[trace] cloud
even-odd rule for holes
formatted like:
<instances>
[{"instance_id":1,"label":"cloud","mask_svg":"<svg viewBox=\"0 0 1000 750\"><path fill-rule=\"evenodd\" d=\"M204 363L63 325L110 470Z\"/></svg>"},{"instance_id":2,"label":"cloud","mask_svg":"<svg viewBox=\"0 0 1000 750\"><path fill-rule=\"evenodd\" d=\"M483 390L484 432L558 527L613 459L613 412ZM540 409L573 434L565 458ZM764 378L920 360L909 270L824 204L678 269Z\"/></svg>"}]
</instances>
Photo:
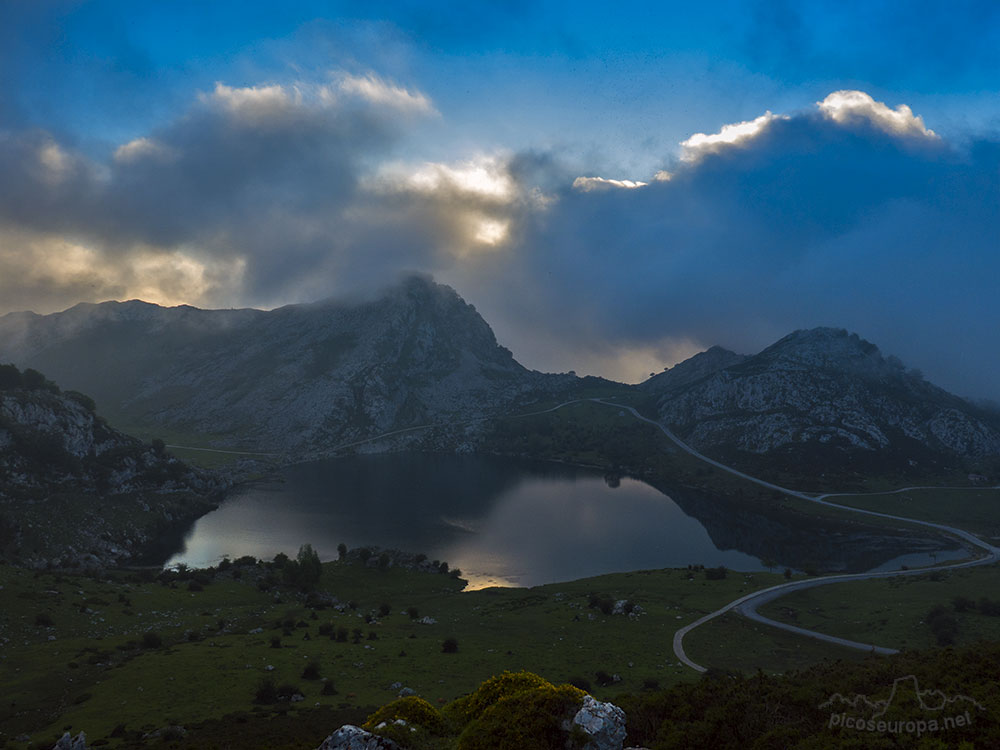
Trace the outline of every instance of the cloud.
<instances>
[{"instance_id":1,"label":"cloud","mask_svg":"<svg viewBox=\"0 0 1000 750\"><path fill-rule=\"evenodd\" d=\"M355 95L371 103L388 107L404 113L424 115L437 114L429 98L420 92L412 92L403 87L387 82L372 72L362 76L346 74L339 75L338 86L340 91L348 95Z\"/></svg>"},{"instance_id":2,"label":"cloud","mask_svg":"<svg viewBox=\"0 0 1000 750\"><path fill-rule=\"evenodd\" d=\"M787 116L774 115L769 111L753 120L724 125L719 132L714 134L696 133L681 142L681 159L687 161L695 161L708 153L715 153L749 141L755 138L775 120L788 119Z\"/></svg>"},{"instance_id":3,"label":"cloud","mask_svg":"<svg viewBox=\"0 0 1000 750\"><path fill-rule=\"evenodd\" d=\"M613 188L632 189L645 186L646 182L630 180L610 179L599 177L586 177L582 176L576 178L572 184L573 188L580 191L587 192L597 190Z\"/></svg>"},{"instance_id":4,"label":"cloud","mask_svg":"<svg viewBox=\"0 0 1000 750\"><path fill-rule=\"evenodd\" d=\"M474 277L453 276L491 320L500 320L506 336L518 337L541 321L568 361L574 348L609 370L625 361L613 351L595 352L593 341L614 342L625 349L640 350L666 338L723 345L741 352L754 352L795 328L834 324L855 330L947 387L962 393L1000 395L993 374L1000 366L995 320L1000 320L1000 299L992 287L1000 272L1000 141L988 137L959 146L936 135L905 105L890 107L861 92L835 92L814 107L786 115L771 114L686 141L680 159L668 166L669 178L631 189L562 190L543 212L520 215L510 266L480 285ZM490 290L518 288L516 299ZM505 342L517 352L522 345L509 337Z\"/></svg>"},{"instance_id":5,"label":"cloud","mask_svg":"<svg viewBox=\"0 0 1000 750\"><path fill-rule=\"evenodd\" d=\"M865 120L888 133L901 136L922 136L930 138L936 137L935 132L925 127L922 118L915 116L909 106L901 104L895 109L890 108L881 102L877 102L865 92L848 90L832 92L822 102L816 103L822 114L838 124L847 125L856 120Z\"/></svg>"},{"instance_id":6,"label":"cloud","mask_svg":"<svg viewBox=\"0 0 1000 750\"><path fill-rule=\"evenodd\" d=\"M1000 396L992 375L1000 366L995 324L1000 308L992 281L1000 275L1000 141L990 136L957 144L937 135L905 104L880 102L861 91L837 91L802 111L762 116L690 137L654 177L605 179L561 161L557 150L482 154L450 162L403 159L411 127L437 112L427 96L374 75L337 73L319 80L239 86L219 82L162 125L111 149L105 161L88 158L51 133L34 130L0 132L0 298L5 309L52 310L82 301L134 295L170 303L278 305L380 286L405 271L424 271L456 287L493 324L501 341L529 366L639 380L699 348L719 344L748 354L796 328L830 324L855 330L946 386L964 393Z\"/></svg>"}]
</instances>

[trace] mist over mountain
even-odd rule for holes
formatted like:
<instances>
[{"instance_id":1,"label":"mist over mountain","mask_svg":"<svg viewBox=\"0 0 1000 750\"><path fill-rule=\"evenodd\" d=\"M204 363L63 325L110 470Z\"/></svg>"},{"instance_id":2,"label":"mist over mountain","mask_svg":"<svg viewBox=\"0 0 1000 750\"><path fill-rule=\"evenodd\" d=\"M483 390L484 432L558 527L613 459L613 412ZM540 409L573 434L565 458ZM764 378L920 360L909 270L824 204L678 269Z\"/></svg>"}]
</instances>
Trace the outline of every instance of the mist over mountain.
<instances>
[{"instance_id":1,"label":"mist over mountain","mask_svg":"<svg viewBox=\"0 0 1000 750\"><path fill-rule=\"evenodd\" d=\"M83 304L53 315L11 314L0 318L0 356L44 371L68 386L91 394L109 418L137 432L255 450L281 452L325 451L341 443L429 422L480 417L563 390L578 381L573 375L545 375L524 369L495 338L487 322L450 288L414 275L369 302L348 303L332 300L271 310L202 310L185 306L166 308L138 301Z\"/></svg>"}]
</instances>

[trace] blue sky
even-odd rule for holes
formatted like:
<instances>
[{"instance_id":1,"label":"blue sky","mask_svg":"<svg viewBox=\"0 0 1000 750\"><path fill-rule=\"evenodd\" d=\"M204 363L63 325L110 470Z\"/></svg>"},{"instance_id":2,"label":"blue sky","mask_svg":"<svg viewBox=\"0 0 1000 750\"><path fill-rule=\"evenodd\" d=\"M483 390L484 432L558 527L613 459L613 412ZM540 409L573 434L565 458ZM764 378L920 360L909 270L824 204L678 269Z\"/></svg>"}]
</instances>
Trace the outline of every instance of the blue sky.
<instances>
[{"instance_id":1,"label":"blue sky","mask_svg":"<svg viewBox=\"0 0 1000 750\"><path fill-rule=\"evenodd\" d=\"M482 311L505 344L530 367L597 373L634 380L713 343L751 352L794 328L823 324L849 327L962 394L1000 396L992 382L1000 314L989 280L998 272L997 167L1000 118L1000 6L991 2L718 2L714 3L54 2L0 2L0 308L49 312L82 301L134 297L170 304L270 306L375 288L413 270L451 284Z\"/></svg>"}]
</instances>

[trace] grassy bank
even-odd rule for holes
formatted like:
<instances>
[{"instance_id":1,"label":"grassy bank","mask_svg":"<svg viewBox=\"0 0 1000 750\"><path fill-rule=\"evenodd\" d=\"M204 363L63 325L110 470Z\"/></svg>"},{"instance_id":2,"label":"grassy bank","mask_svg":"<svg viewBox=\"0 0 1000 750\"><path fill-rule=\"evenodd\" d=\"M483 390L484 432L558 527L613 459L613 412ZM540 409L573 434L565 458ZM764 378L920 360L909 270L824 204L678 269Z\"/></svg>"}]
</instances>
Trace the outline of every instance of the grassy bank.
<instances>
[{"instance_id":1,"label":"grassy bank","mask_svg":"<svg viewBox=\"0 0 1000 750\"><path fill-rule=\"evenodd\" d=\"M667 686L696 676L676 663L671 644L674 629L742 594L778 581L779 575L730 573L724 580L707 580L701 571L667 570L619 574L527 589L490 589L462 593L462 582L450 576L342 563L326 563L318 589L325 596L307 600L303 593L262 581L274 573L261 566L233 566L212 578L202 571L156 582L150 573L115 573L92 577L33 572L0 566L4 647L0 668L0 694L12 697L0 709L0 739L12 747L26 747L12 739L26 732L39 747L47 747L67 727L114 747L137 742L136 736L176 723L191 727L243 713L254 722L318 710L360 715L394 697L400 683L437 705L470 691L483 679L506 670L529 669L557 683L573 679L600 697ZM294 687L305 699L295 703L255 704L255 696L266 678ZM637 606L632 615L607 613L610 605L623 599ZM442 651L446 639L455 639L455 653ZM334 596L340 609L323 600Z\"/></svg>"}]
</instances>

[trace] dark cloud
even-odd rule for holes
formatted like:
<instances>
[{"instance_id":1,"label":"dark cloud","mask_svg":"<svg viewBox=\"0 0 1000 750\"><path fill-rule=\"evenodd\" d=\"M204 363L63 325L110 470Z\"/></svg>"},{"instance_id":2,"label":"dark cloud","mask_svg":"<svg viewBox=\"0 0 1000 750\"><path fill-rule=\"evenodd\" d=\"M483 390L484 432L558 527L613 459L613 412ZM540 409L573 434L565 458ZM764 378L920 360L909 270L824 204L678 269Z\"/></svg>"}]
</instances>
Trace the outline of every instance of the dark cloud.
<instances>
[{"instance_id":1,"label":"dark cloud","mask_svg":"<svg viewBox=\"0 0 1000 750\"><path fill-rule=\"evenodd\" d=\"M0 296L6 307L49 307L125 294L169 302L272 305L376 288L405 271L426 271L456 286L496 326L502 341L531 366L639 378L702 345L720 344L744 352L756 351L794 328L833 324L855 330L947 387L970 395L1000 396L992 375L1000 365L996 329L1000 305L993 286L1000 273L1000 140L986 138L956 146L933 134L907 108L890 109L857 92L833 95L821 106L787 116L768 116L687 141L666 178L638 187L617 175L572 185L580 174L553 153L539 151L453 164L405 164L392 161L411 118L436 116L426 98L372 76L334 78L326 84L230 88L220 85L171 122L121 147L108 162L94 162L46 132L27 130L0 133Z\"/></svg>"},{"instance_id":2,"label":"dark cloud","mask_svg":"<svg viewBox=\"0 0 1000 750\"><path fill-rule=\"evenodd\" d=\"M832 118L817 110L771 120L757 135L672 166L672 178L635 189L564 191L550 210L529 216L517 258L516 280L530 290L502 312L521 321L543 320L567 342L567 351L591 341L630 342L636 346L650 345L666 337L686 337L751 353L794 328L822 325L844 326L857 331L962 393L999 395L993 374L1000 365L996 328L1000 307L994 284L1000 269L1000 142L986 139L960 151L931 134L905 112L890 120L889 109L870 103Z\"/></svg>"}]
</instances>

